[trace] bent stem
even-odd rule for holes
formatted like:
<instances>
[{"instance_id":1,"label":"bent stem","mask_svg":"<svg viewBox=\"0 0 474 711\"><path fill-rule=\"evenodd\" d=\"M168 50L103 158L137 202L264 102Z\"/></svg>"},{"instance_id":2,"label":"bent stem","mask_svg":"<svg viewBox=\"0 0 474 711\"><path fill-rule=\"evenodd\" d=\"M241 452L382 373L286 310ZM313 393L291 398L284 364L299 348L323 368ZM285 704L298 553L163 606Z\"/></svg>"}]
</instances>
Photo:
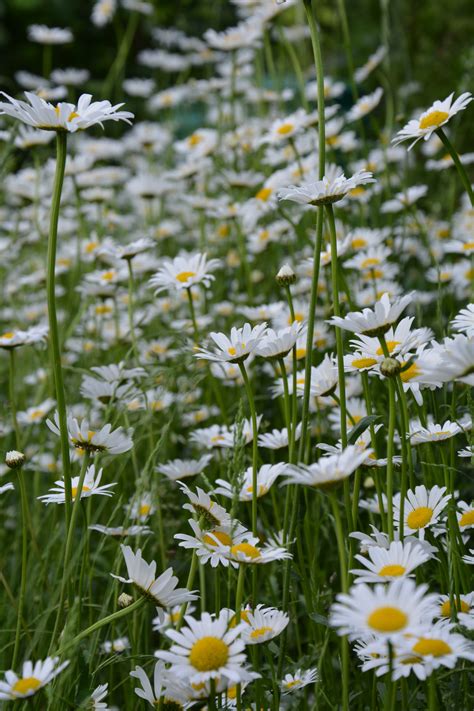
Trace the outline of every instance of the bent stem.
<instances>
[{"instance_id":1,"label":"bent stem","mask_svg":"<svg viewBox=\"0 0 474 711\"><path fill-rule=\"evenodd\" d=\"M436 133L448 151L452 158L462 183L469 197L471 205L474 207L474 192L470 180L456 150L450 140L441 127L436 130Z\"/></svg>"},{"instance_id":2,"label":"bent stem","mask_svg":"<svg viewBox=\"0 0 474 711\"><path fill-rule=\"evenodd\" d=\"M48 244L47 269L47 295L49 326L51 370L53 374L59 422L61 453L65 489L65 509L66 525L68 528L70 522L72 502L72 494L68 434L65 396L56 308L55 287L55 274L59 212L64 175L67 150L67 133L59 130L56 134L56 166L52 198Z\"/></svg>"}]
</instances>

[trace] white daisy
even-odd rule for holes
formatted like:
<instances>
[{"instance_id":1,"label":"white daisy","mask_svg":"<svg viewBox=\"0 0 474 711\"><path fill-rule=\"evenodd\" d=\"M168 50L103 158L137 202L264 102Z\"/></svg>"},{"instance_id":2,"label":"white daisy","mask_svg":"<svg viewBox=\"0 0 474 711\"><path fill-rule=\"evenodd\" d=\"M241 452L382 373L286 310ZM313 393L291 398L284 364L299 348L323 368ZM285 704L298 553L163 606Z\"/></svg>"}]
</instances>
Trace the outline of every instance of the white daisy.
<instances>
[{"instance_id":1,"label":"white daisy","mask_svg":"<svg viewBox=\"0 0 474 711\"><path fill-rule=\"evenodd\" d=\"M450 322L453 329L464 334L470 338L474 337L474 303L469 303L466 308L460 310L456 317Z\"/></svg>"},{"instance_id":2,"label":"white daisy","mask_svg":"<svg viewBox=\"0 0 474 711\"><path fill-rule=\"evenodd\" d=\"M5 671L5 680L0 682L0 699L5 700L12 700L30 697L50 682L62 671L68 666L69 660L59 664L59 657L52 658L48 657L43 661L38 661L34 663L30 661L23 662L22 672L19 677L13 670Z\"/></svg>"},{"instance_id":3,"label":"white daisy","mask_svg":"<svg viewBox=\"0 0 474 711\"><path fill-rule=\"evenodd\" d=\"M103 469L96 470L95 466L91 464L86 471L85 477L80 495L81 500L95 495L112 496L114 492L110 491L112 487L116 486L116 482L100 486ZM54 503L61 504L65 504L65 484L64 480L59 480L55 482L56 486L51 488L48 494L37 497L46 504ZM80 477L78 476L71 479L72 499L74 502L78 494L78 489Z\"/></svg>"},{"instance_id":4,"label":"white daisy","mask_svg":"<svg viewBox=\"0 0 474 711\"><path fill-rule=\"evenodd\" d=\"M334 317L327 322L340 328L359 334L363 334L369 336L377 336L385 334L396 322L402 312L413 300L413 292L395 299L392 304L389 295L385 292L379 301L376 302L373 309L366 308L361 312L350 312L344 317Z\"/></svg>"},{"instance_id":5,"label":"white daisy","mask_svg":"<svg viewBox=\"0 0 474 711\"><path fill-rule=\"evenodd\" d=\"M453 103L454 91L444 101L436 100L431 107L421 114L418 119L410 120L401 131L400 130L392 141L396 145L406 140L416 139L409 146L409 151L422 137L426 142L435 131L445 124L455 115L466 108L473 98L470 92L462 93Z\"/></svg>"},{"instance_id":6,"label":"white daisy","mask_svg":"<svg viewBox=\"0 0 474 711\"><path fill-rule=\"evenodd\" d=\"M414 490L408 490L404 504L404 535L408 535L418 533L420 539L424 539L424 533L425 529L432 526L438 522L441 514L452 496L449 494L445 495L446 487L433 486L430 490L423 485L419 485ZM394 497L393 508L393 514L394 522L399 529L400 527L400 494Z\"/></svg>"},{"instance_id":7,"label":"white daisy","mask_svg":"<svg viewBox=\"0 0 474 711\"><path fill-rule=\"evenodd\" d=\"M160 464L155 467L156 471L163 474L172 481L175 481L190 477L195 476L203 472L204 470L212 460L212 454L206 454L196 460L188 459L184 460L180 459L170 460L166 463Z\"/></svg>"},{"instance_id":8,"label":"white daisy","mask_svg":"<svg viewBox=\"0 0 474 711\"><path fill-rule=\"evenodd\" d=\"M293 674L287 673L282 680L280 685L283 695L293 693L310 684L316 683L319 679L319 675L316 668L306 669L308 670L297 669Z\"/></svg>"},{"instance_id":9,"label":"white daisy","mask_svg":"<svg viewBox=\"0 0 474 711\"><path fill-rule=\"evenodd\" d=\"M275 608L267 608L262 605L258 605L253 611L248 611L242 618L246 625L242 632L242 638L246 645L253 645L263 643L275 638L286 628L289 623L289 616L284 612L280 611Z\"/></svg>"},{"instance_id":10,"label":"white daisy","mask_svg":"<svg viewBox=\"0 0 474 711\"><path fill-rule=\"evenodd\" d=\"M258 436L258 441L259 447L276 450L287 447L289 443L288 432L287 427L280 430L274 428L271 433L265 433ZM298 423L295 434L295 440L299 439L301 435L301 423Z\"/></svg>"},{"instance_id":11,"label":"white daisy","mask_svg":"<svg viewBox=\"0 0 474 711\"><path fill-rule=\"evenodd\" d=\"M220 260L216 259L208 260L206 253L190 253L190 254L178 256L171 260L163 260L162 264L159 269L149 280L150 285L155 288L155 295L169 289L173 289L180 291L201 283L207 288L216 277L211 273L216 270L221 264Z\"/></svg>"},{"instance_id":12,"label":"white daisy","mask_svg":"<svg viewBox=\"0 0 474 711\"><path fill-rule=\"evenodd\" d=\"M237 499L241 501L252 501L253 495L253 467L249 467L245 472L242 479L237 482L232 483L222 479L215 479L218 486L214 490L214 494L219 494L234 500ZM257 472L257 498L266 494L278 477L284 473L288 465L285 463L278 463L273 465L265 464L260 467ZM238 489L234 488L236 483L240 485Z\"/></svg>"},{"instance_id":13,"label":"white daisy","mask_svg":"<svg viewBox=\"0 0 474 711\"><path fill-rule=\"evenodd\" d=\"M321 457L317 462L309 465L299 464L298 466L292 465L288 465L287 471L288 477L283 484L302 484L308 486L319 488L331 488L335 486L351 475L366 459L372 450L367 450L361 451L359 447L351 445L341 452L330 456Z\"/></svg>"},{"instance_id":14,"label":"white daisy","mask_svg":"<svg viewBox=\"0 0 474 711\"><path fill-rule=\"evenodd\" d=\"M247 323L241 328L232 327L229 339L224 333L211 332L210 336L217 346L217 350L210 351L201 347L195 355L198 358L209 360L215 362L226 362L237 363L246 360L250 354L256 350L267 328L266 323L260 324L254 327Z\"/></svg>"},{"instance_id":15,"label":"white daisy","mask_svg":"<svg viewBox=\"0 0 474 711\"><path fill-rule=\"evenodd\" d=\"M359 554L354 557L366 567L362 569L354 569L349 572L356 576L354 583L370 583L389 582L399 577L409 577L413 570L428 560L432 557L418 545L409 542L393 541L389 548L372 546L367 550L368 558Z\"/></svg>"},{"instance_id":16,"label":"white daisy","mask_svg":"<svg viewBox=\"0 0 474 711\"><path fill-rule=\"evenodd\" d=\"M304 205L311 205L315 206L333 203L343 199L345 195L359 186L369 183L375 182L372 173L364 170L359 171L349 178L345 178L344 174L338 169L332 175L326 176L321 180L313 182L305 182L298 186L292 185L279 190L278 197L281 200L289 200Z\"/></svg>"},{"instance_id":17,"label":"white daisy","mask_svg":"<svg viewBox=\"0 0 474 711\"><path fill-rule=\"evenodd\" d=\"M133 442L129 433L125 433L122 426L112 431L112 424L107 424L97 431L91 429L87 420L83 419L80 424L76 418L68 415L67 420L68 437L71 444L77 449L94 453L120 454L129 451L133 446ZM60 436L59 423L59 416L57 411L54 416L54 422L47 420L46 423L51 431Z\"/></svg>"}]
</instances>

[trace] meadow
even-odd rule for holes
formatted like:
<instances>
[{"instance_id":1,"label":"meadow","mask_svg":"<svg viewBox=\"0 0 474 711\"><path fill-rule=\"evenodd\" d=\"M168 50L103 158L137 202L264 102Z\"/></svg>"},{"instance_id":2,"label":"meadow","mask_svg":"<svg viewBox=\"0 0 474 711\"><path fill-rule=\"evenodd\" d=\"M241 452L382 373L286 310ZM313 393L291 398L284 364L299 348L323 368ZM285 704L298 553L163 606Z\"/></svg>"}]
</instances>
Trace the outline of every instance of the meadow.
<instances>
[{"instance_id":1,"label":"meadow","mask_svg":"<svg viewBox=\"0 0 474 711\"><path fill-rule=\"evenodd\" d=\"M97 0L67 9L69 26L43 23L45 9L21 7L21 23L5 17L5 62L0 97L0 519L0 708L24 711L179 709L413 711L474 708L474 485L474 235L472 55L469 6L410 9L403 0L355 3L296 0L234 0L216 3L153 3L140 0Z\"/></svg>"}]
</instances>

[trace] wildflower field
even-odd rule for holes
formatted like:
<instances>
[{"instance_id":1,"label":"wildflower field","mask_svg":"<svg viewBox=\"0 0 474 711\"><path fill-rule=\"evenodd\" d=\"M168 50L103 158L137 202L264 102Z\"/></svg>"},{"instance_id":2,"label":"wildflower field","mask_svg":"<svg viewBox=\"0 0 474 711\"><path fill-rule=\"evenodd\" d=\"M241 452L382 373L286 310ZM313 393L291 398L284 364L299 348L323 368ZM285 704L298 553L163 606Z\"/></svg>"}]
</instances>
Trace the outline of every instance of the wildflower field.
<instances>
[{"instance_id":1,"label":"wildflower field","mask_svg":"<svg viewBox=\"0 0 474 711\"><path fill-rule=\"evenodd\" d=\"M474 709L474 484L474 200L472 7L463 0L445 4L378 1L242 0L163 3L138 0L86 0L78 5L10 1L0 36L5 55L0 96L0 518L0 708L23 711L178 709L413 711ZM20 25L7 13L20 7Z\"/></svg>"}]
</instances>

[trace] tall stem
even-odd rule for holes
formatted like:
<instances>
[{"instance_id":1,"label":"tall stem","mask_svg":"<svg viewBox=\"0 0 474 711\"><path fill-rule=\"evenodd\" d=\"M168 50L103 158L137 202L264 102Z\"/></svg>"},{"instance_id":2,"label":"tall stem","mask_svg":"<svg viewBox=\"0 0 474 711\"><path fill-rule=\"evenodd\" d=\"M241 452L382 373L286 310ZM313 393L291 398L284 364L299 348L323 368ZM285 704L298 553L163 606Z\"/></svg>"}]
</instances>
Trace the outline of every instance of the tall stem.
<instances>
[{"instance_id":1,"label":"tall stem","mask_svg":"<svg viewBox=\"0 0 474 711\"><path fill-rule=\"evenodd\" d=\"M242 361L239 366L244 382L246 390L250 411L252 426L252 432L253 436L252 445L252 532L254 536L257 536L257 468L258 452L257 429L257 419L253 394L251 386L245 366Z\"/></svg>"},{"instance_id":2,"label":"tall stem","mask_svg":"<svg viewBox=\"0 0 474 711\"><path fill-rule=\"evenodd\" d=\"M59 130L56 134L56 166L51 207L48 247L47 266L47 295L49 326L51 367L54 379L59 425L63 474L65 486L65 513L67 527L71 518L72 497L70 463L65 394L64 388L58 327L56 309L55 286L55 275L58 223L67 149L67 133Z\"/></svg>"},{"instance_id":3,"label":"tall stem","mask_svg":"<svg viewBox=\"0 0 474 711\"><path fill-rule=\"evenodd\" d=\"M133 275L132 258L127 259L128 273L128 313L130 334L134 356L137 363L139 358L138 349L134 324L134 279Z\"/></svg>"},{"instance_id":4,"label":"tall stem","mask_svg":"<svg viewBox=\"0 0 474 711\"><path fill-rule=\"evenodd\" d=\"M451 156L464 187L469 197L472 206L474 207L474 192L472 188L471 182L462 163L456 150L450 140L444 132L442 128L438 128L436 132Z\"/></svg>"},{"instance_id":5,"label":"tall stem","mask_svg":"<svg viewBox=\"0 0 474 711\"><path fill-rule=\"evenodd\" d=\"M346 594L348 587L348 583L344 532L339 508L339 504L335 493L331 492L329 498L334 518L335 531L338 550L342 591ZM342 688L342 707L344 711L348 711L349 707L349 654L347 638L343 637L341 641Z\"/></svg>"}]
</instances>

